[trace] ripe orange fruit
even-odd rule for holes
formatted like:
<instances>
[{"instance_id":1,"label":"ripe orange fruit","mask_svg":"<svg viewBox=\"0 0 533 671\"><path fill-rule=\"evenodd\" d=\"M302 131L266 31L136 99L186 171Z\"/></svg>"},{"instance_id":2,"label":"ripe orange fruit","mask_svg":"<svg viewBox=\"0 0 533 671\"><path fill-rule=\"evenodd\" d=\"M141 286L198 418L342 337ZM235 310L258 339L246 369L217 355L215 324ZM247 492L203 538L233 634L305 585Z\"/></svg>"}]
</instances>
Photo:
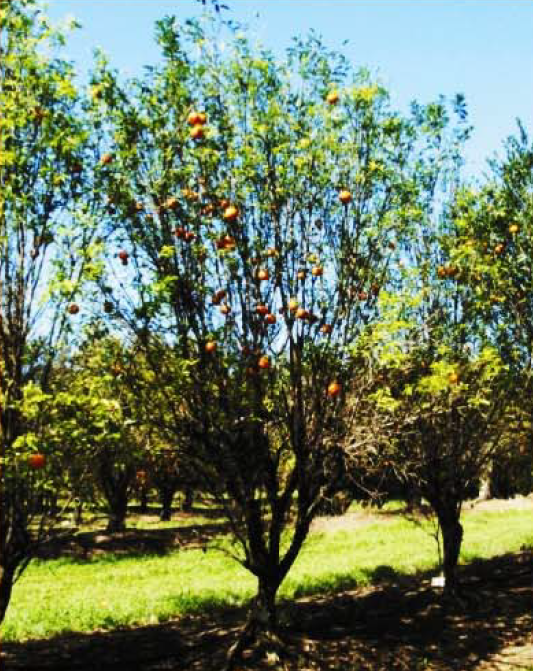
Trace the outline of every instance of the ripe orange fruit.
<instances>
[{"instance_id":1,"label":"ripe orange fruit","mask_svg":"<svg viewBox=\"0 0 533 671\"><path fill-rule=\"evenodd\" d=\"M500 255L504 250L504 244L502 243L500 243L496 245L494 249L495 254Z\"/></svg>"},{"instance_id":2,"label":"ripe orange fruit","mask_svg":"<svg viewBox=\"0 0 533 671\"><path fill-rule=\"evenodd\" d=\"M277 250L274 248L268 248L266 252L266 256L270 258L277 256Z\"/></svg>"},{"instance_id":3,"label":"ripe orange fruit","mask_svg":"<svg viewBox=\"0 0 533 671\"><path fill-rule=\"evenodd\" d=\"M205 112L198 112L197 115L197 123L201 125L202 125L206 124L207 120L207 116Z\"/></svg>"},{"instance_id":4,"label":"ripe orange fruit","mask_svg":"<svg viewBox=\"0 0 533 671\"><path fill-rule=\"evenodd\" d=\"M236 242L235 238L229 235L225 235L227 236L224 236L223 241L224 249L233 250L236 246Z\"/></svg>"},{"instance_id":5,"label":"ripe orange fruit","mask_svg":"<svg viewBox=\"0 0 533 671\"><path fill-rule=\"evenodd\" d=\"M339 395L342 389L341 384L337 382L334 382L330 383L327 389L328 396L333 397L335 397Z\"/></svg>"},{"instance_id":6,"label":"ripe orange fruit","mask_svg":"<svg viewBox=\"0 0 533 671\"><path fill-rule=\"evenodd\" d=\"M509 227L509 232L514 235L515 234L519 232L519 228L518 224L511 224Z\"/></svg>"},{"instance_id":7,"label":"ripe orange fruit","mask_svg":"<svg viewBox=\"0 0 533 671\"><path fill-rule=\"evenodd\" d=\"M227 315L231 313L231 309L226 303L219 308L220 312L224 315Z\"/></svg>"},{"instance_id":8,"label":"ripe orange fruit","mask_svg":"<svg viewBox=\"0 0 533 671\"><path fill-rule=\"evenodd\" d=\"M258 367L263 370L266 370L270 368L270 361L268 356L263 356L259 358L258 363Z\"/></svg>"},{"instance_id":9,"label":"ripe orange fruit","mask_svg":"<svg viewBox=\"0 0 533 671\"><path fill-rule=\"evenodd\" d=\"M210 341L206 343L205 347L205 351L208 353L213 353L216 351L217 347L217 343L213 341Z\"/></svg>"},{"instance_id":10,"label":"ripe orange fruit","mask_svg":"<svg viewBox=\"0 0 533 671\"><path fill-rule=\"evenodd\" d=\"M331 105L335 105L339 100L339 96L338 92L335 90L329 92L326 97L326 101Z\"/></svg>"},{"instance_id":11,"label":"ripe orange fruit","mask_svg":"<svg viewBox=\"0 0 533 671\"><path fill-rule=\"evenodd\" d=\"M128 264L129 254L124 250L120 250L122 251L119 251L117 256L121 261L124 266Z\"/></svg>"},{"instance_id":12,"label":"ripe orange fruit","mask_svg":"<svg viewBox=\"0 0 533 671\"><path fill-rule=\"evenodd\" d=\"M192 126L195 126L200 124L199 113L196 111L191 111L188 116L187 119L188 124Z\"/></svg>"},{"instance_id":13,"label":"ripe orange fruit","mask_svg":"<svg viewBox=\"0 0 533 671\"><path fill-rule=\"evenodd\" d=\"M358 296L359 300L363 301L367 300L368 296L367 292L363 291L358 292Z\"/></svg>"},{"instance_id":14,"label":"ripe orange fruit","mask_svg":"<svg viewBox=\"0 0 533 671\"><path fill-rule=\"evenodd\" d=\"M266 316L269 312L269 310L267 306L263 304L260 304L256 306L256 313L264 316L265 314Z\"/></svg>"},{"instance_id":15,"label":"ripe orange fruit","mask_svg":"<svg viewBox=\"0 0 533 671\"><path fill-rule=\"evenodd\" d=\"M68 306L68 312L73 315L74 315L78 314L80 310L79 306L75 303L73 303Z\"/></svg>"},{"instance_id":16,"label":"ripe orange fruit","mask_svg":"<svg viewBox=\"0 0 533 671\"><path fill-rule=\"evenodd\" d=\"M182 227L178 227L174 230L174 234L177 238L182 239L184 239L186 234L186 232L184 228Z\"/></svg>"},{"instance_id":17,"label":"ripe orange fruit","mask_svg":"<svg viewBox=\"0 0 533 671\"><path fill-rule=\"evenodd\" d=\"M309 312L306 309L302 308L298 308L296 311L296 317L299 319L305 319L309 316Z\"/></svg>"},{"instance_id":18,"label":"ripe orange fruit","mask_svg":"<svg viewBox=\"0 0 533 671\"><path fill-rule=\"evenodd\" d=\"M332 333L333 329L332 326L328 324L324 324L320 329L320 332L327 335Z\"/></svg>"},{"instance_id":19,"label":"ripe orange fruit","mask_svg":"<svg viewBox=\"0 0 533 671\"><path fill-rule=\"evenodd\" d=\"M459 377L457 373L455 372L451 372L448 377L448 382L449 380L450 384L457 384L459 381Z\"/></svg>"},{"instance_id":20,"label":"ripe orange fruit","mask_svg":"<svg viewBox=\"0 0 533 671\"><path fill-rule=\"evenodd\" d=\"M218 204L220 208L224 210L231 205L229 200L224 198L225 199L221 199Z\"/></svg>"},{"instance_id":21,"label":"ripe orange fruit","mask_svg":"<svg viewBox=\"0 0 533 671\"><path fill-rule=\"evenodd\" d=\"M439 266L437 270L437 275L439 279L443 279L447 277L447 273L445 267L443 266Z\"/></svg>"},{"instance_id":22,"label":"ripe orange fruit","mask_svg":"<svg viewBox=\"0 0 533 671\"><path fill-rule=\"evenodd\" d=\"M105 165L110 164L113 160L113 155L110 153L106 153L104 154L103 154L100 160L100 165Z\"/></svg>"},{"instance_id":23,"label":"ripe orange fruit","mask_svg":"<svg viewBox=\"0 0 533 671\"><path fill-rule=\"evenodd\" d=\"M204 130L203 126L198 124L198 125L193 126L190 131L190 137L194 140L196 140L203 139L204 135Z\"/></svg>"},{"instance_id":24,"label":"ripe orange fruit","mask_svg":"<svg viewBox=\"0 0 533 671\"><path fill-rule=\"evenodd\" d=\"M261 281L265 281L269 279L269 275L268 270L264 269L260 269L257 273L257 278Z\"/></svg>"},{"instance_id":25,"label":"ripe orange fruit","mask_svg":"<svg viewBox=\"0 0 533 671\"><path fill-rule=\"evenodd\" d=\"M311 274L315 277L321 277L323 274L323 268L320 266L314 266L311 270Z\"/></svg>"},{"instance_id":26,"label":"ripe orange fruit","mask_svg":"<svg viewBox=\"0 0 533 671\"><path fill-rule=\"evenodd\" d=\"M195 240L196 239L196 235L194 232L190 231L186 231L185 234L184 238L186 242L191 242Z\"/></svg>"},{"instance_id":27,"label":"ripe orange fruit","mask_svg":"<svg viewBox=\"0 0 533 671\"><path fill-rule=\"evenodd\" d=\"M39 470L43 469L46 463L46 456L40 453L36 453L28 456L28 463L29 467L33 470Z\"/></svg>"},{"instance_id":28,"label":"ripe orange fruit","mask_svg":"<svg viewBox=\"0 0 533 671\"><path fill-rule=\"evenodd\" d=\"M225 208L223 215L223 219L230 222L234 221L238 218L239 214L237 207L233 205L229 205L229 206Z\"/></svg>"},{"instance_id":29,"label":"ripe orange fruit","mask_svg":"<svg viewBox=\"0 0 533 671\"><path fill-rule=\"evenodd\" d=\"M277 321L277 319L275 315L271 313L268 313L265 317L266 324L267 323L271 325L276 323Z\"/></svg>"},{"instance_id":30,"label":"ripe orange fruit","mask_svg":"<svg viewBox=\"0 0 533 671\"><path fill-rule=\"evenodd\" d=\"M296 311L298 308L298 300L294 298L291 298L289 301L289 310L292 312Z\"/></svg>"},{"instance_id":31,"label":"ripe orange fruit","mask_svg":"<svg viewBox=\"0 0 533 671\"><path fill-rule=\"evenodd\" d=\"M340 200L342 204L349 204L352 200L352 195L350 191L346 189L344 189L339 192L339 200Z\"/></svg>"}]
</instances>

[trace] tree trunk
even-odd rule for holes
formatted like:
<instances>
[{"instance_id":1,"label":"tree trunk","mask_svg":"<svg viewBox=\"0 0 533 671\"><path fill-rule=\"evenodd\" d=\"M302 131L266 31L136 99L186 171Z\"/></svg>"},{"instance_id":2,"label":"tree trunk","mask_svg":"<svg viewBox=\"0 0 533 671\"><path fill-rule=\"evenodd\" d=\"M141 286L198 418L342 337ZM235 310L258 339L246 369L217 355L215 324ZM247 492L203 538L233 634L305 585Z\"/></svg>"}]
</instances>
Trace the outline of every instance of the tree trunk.
<instances>
[{"instance_id":1,"label":"tree trunk","mask_svg":"<svg viewBox=\"0 0 533 671\"><path fill-rule=\"evenodd\" d=\"M81 526L83 521L83 501L79 501L74 504L74 524L77 526Z\"/></svg>"},{"instance_id":2,"label":"tree trunk","mask_svg":"<svg viewBox=\"0 0 533 671\"><path fill-rule=\"evenodd\" d=\"M457 567L463 536L463 528L457 516L451 517L446 516L445 518L440 520L443 542L443 566L445 581L445 593L452 595L456 594L458 590Z\"/></svg>"},{"instance_id":3,"label":"tree trunk","mask_svg":"<svg viewBox=\"0 0 533 671\"><path fill-rule=\"evenodd\" d=\"M127 513L127 495L119 495L109 502L110 509L108 517L108 521L106 530L110 533L121 532L125 530L126 526L125 522Z\"/></svg>"},{"instance_id":4,"label":"tree trunk","mask_svg":"<svg viewBox=\"0 0 533 671\"><path fill-rule=\"evenodd\" d=\"M10 601L14 578L14 571L5 567L0 565L0 623L2 623L4 619Z\"/></svg>"},{"instance_id":5,"label":"tree trunk","mask_svg":"<svg viewBox=\"0 0 533 671\"><path fill-rule=\"evenodd\" d=\"M185 496L182 507L183 511L188 512L192 510L194 495L194 489L188 486L185 490Z\"/></svg>"},{"instance_id":6,"label":"tree trunk","mask_svg":"<svg viewBox=\"0 0 533 671\"><path fill-rule=\"evenodd\" d=\"M148 494L147 490L144 486L141 490L140 495L140 513L145 515L148 511Z\"/></svg>"},{"instance_id":7,"label":"tree trunk","mask_svg":"<svg viewBox=\"0 0 533 671\"><path fill-rule=\"evenodd\" d=\"M242 658L243 652L247 649L252 649L254 657L262 662L267 652L276 652L280 657L284 652L284 646L278 635L278 625L276 603L276 596L281 580L273 576L260 576L257 594L253 601L247 622L240 636L228 652L226 664L223 671L231 671Z\"/></svg>"},{"instance_id":8,"label":"tree trunk","mask_svg":"<svg viewBox=\"0 0 533 671\"><path fill-rule=\"evenodd\" d=\"M172 513L172 504L175 493L175 491L172 487L172 489L162 489L160 492L161 507L160 516L160 521L171 521Z\"/></svg>"}]
</instances>

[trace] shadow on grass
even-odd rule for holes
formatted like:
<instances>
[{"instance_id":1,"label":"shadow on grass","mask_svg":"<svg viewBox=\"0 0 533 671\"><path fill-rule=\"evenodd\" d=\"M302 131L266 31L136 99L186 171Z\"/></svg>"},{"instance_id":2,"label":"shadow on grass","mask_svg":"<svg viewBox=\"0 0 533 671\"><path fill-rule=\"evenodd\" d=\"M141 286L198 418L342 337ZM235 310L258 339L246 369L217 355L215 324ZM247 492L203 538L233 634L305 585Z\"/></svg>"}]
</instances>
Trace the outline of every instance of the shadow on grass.
<instances>
[{"instance_id":1,"label":"shadow on grass","mask_svg":"<svg viewBox=\"0 0 533 671\"><path fill-rule=\"evenodd\" d=\"M90 561L95 558L105 561L106 554L110 556L110 561L116 561L120 557L145 557L149 555L164 555L179 549L205 548L215 538L229 533L229 526L224 523L211 523L156 529L131 529L111 534L101 530L74 533L51 541L40 549L37 558L41 560L68 558L74 562Z\"/></svg>"},{"instance_id":2,"label":"shadow on grass","mask_svg":"<svg viewBox=\"0 0 533 671\"><path fill-rule=\"evenodd\" d=\"M286 668L309 668L327 670L412 671L426 669L458 671L474 671L480 663L491 658L508 645L518 645L531 635L533 623L533 564L531 554L526 552L476 561L460 568L465 594L462 603L444 601L440 595L428 587L429 572L412 576L398 573L388 566L380 566L369 573L369 577L381 585L356 590L303 598L295 602L284 601L280 605L280 619L284 622L283 635L298 662ZM235 639L237 628L244 623L246 608L228 607L214 596L200 603L203 612L162 624L89 634L67 634L51 640L3 645L8 669L15 671L144 671L194 669L209 671L222 668L225 651ZM341 577L339 585L343 584L353 586L346 577ZM243 664L242 668L259 669L264 667Z\"/></svg>"}]
</instances>

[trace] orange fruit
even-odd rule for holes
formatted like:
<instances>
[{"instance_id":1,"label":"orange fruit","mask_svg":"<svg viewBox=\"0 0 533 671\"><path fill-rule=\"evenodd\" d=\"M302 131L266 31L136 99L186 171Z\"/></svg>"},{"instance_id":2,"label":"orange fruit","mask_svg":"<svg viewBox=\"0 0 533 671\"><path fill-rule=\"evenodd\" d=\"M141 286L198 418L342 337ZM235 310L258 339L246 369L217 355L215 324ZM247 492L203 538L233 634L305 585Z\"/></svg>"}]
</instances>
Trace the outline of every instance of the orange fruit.
<instances>
[{"instance_id":1,"label":"orange fruit","mask_svg":"<svg viewBox=\"0 0 533 671\"><path fill-rule=\"evenodd\" d=\"M344 189L339 192L339 200L340 200L342 204L349 204L352 200L352 195L350 191L346 189Z\"/></svg>"},{"instance_id":2,"label":"orange fruit","mask_svg":"<svg viewBox=\"0 0 533 671\"><path fill-rule=\"evenodd\" d=\"M262 356L258 361L258 367L261 369L265 370L270 368L270 361L268 356Z\"/></svg>"},{"instance_id":3,"label":"orange fruit","mask_svg":"<svg viewBox=\"0 0 533 671\"><path fill-rule=\"evenodd\" d=\"M199 125L195 125L190 131L190 137L194 140L196 140L203 139L204 135L204 130L203 126Z\"/></svg>"},{"instance_id":4,"label":"orange fruit","mask_svg":"<svg viewBox=\"0 0 533 671\"><path fill-rule=\"evenodd\" d=\"M28 456L28 463L29 467L33 470L39 470L43 469L46 463L46 456L40 453L36 453Z\"/></svg>"},{"instance_id":5,"label":"orange fruit","mask_svg":"<svg viewBox=\"0 0 533 671\"><path fill-rule=\"evenodd\" d=\"M239 214L237 207L233 205L230 205L224 209L223 218L226 221L234 221L238 218Z\"/></svg>"},{"instance_id":6,"label":"orange fruit","mask_svg":"<svg viewBox=\"0 0 533 671\"><path fill-rule=\"evenodd\" d=\"M328 396L333 397L335 397L339 395L342 389L341 384L337 382L334 382L330 383L327 389Z\"/></svg>"}]
</instances>

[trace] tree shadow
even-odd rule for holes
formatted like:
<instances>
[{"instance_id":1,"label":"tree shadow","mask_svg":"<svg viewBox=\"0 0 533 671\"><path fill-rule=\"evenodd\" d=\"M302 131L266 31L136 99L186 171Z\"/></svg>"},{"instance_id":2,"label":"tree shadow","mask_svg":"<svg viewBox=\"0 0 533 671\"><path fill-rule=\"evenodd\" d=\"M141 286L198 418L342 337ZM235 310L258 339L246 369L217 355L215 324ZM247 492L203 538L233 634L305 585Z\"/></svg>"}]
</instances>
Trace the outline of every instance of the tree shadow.
<instances>
[{"instance_id":1,"label":"tree shadow","mask_svg":"<svg viewBox=\"0 0 533 671\"><path fill-rule=\"evenodd\" d=\"M74 561L88 561L97 557L101 559L108 555L112 556L133 557L152 555L164 555L179 549L206 548L215 538L229 533L229 527L226 522L169 527L162 529L128 529L122 532L108 533L102 530L73 533L52 540L40 548L37 557L40 561L67 557Z\"/></svg>"},{"instance_id":2,"label":"tree shadow","mask_svg":"<svg viewBox=\"0 0 533 671\"><path fill-rule=\"evenodd\" d=\"M280 616L284 624L282 634L295 661L285 668L295 669L399 671L431 670L448 671L471 671L509 645L518 645L530 637L533 625L533 562L531 552L476 561L461 568L464 591L463 602L447 602L429 586L429 574L404 575L387 566L380 566L368 574L381 585L321 596L314 596L280 604ZM207 613L192 615L164 624L88 634L67 634L51 640L3 645L7 669L14 671L154 671L190 669L213 671L222 668L225 654L245 619L246 608L224 607L214 601ZM255 669L274 668L266 663L249 665L245 660L240 668Z\"/></svg>"}]
</instances>

